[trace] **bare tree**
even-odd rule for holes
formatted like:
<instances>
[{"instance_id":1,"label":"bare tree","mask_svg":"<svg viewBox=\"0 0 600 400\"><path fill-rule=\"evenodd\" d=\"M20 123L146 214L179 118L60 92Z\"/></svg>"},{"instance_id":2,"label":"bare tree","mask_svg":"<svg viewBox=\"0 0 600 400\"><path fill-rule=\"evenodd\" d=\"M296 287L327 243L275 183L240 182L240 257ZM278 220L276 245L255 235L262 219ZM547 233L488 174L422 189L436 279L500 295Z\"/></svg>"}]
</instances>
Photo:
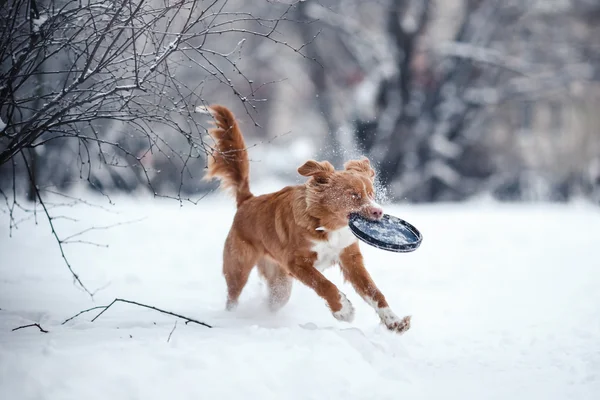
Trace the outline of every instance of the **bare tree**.
<instances>
[{"instance_id":1,"label":"bare tree","mask_svg":"<svg viewBox=\"0 0 600 400\"><path fill-rule=\"evenodd\" d=\"M205 129L200 118L194 115L195 107L205 103L204 94L218 87L237 99L253 121L256 104L255 94L262 84L254 82L244 70L245 44L249 38L262 40L300 54L302 50L286 43L278 29L286 21L294 4L270 4L266 7L243 8L243 3L224 0L15 0L2 2L0 12L0 164L0 198L6 203L12 227L14 207L31 210L18 202L20 183L27 183L28 199L39 202L48 219L66 262L61 239L55 230L43 197L49 187L64 189L74 180L79 180L102 192L106 186L130 191L142 185L158 196L160 183L169 182L171 196L183 201L182 192L186 180L196 182L209 146L202 138ZM77 283L84 286L66 261Z\"/></svg>"},{"instance_id":2,"label":"bare tree","mask_svg":"<svg viewBox=\"0 0 600 400\"><path fill-rule=\"evenodd\" d=\"M345 109L346 119L354 122L356 142L378 164L382 181L397 198L413 201L459 200L482 191L492 191L521 175L527 166L511 161L488 143L500 106L509 102L533 102L560 91L565 95L571 82L590 80L590 69L596 68L590 51L595 48L590 34L587 43L576 36L573 26L573 11L595 9L594 2L541 2L534 5L527 1L467 0L448 2L429 0L393 0L367 4L357 1L332 1L325 5L320 2L309 2L306 13L319 21L322 27L333 33L340 49L323 52L319 60L331 76L341 69L334 58L344 56L345 64L353 63L363 71L363 79L358 87L354 105ZM448 15L435 19L452 8L456 8L456 22L450 24ZM443 37L432 33L444 25L453 25Z\"/></svg>"}]
</instances>

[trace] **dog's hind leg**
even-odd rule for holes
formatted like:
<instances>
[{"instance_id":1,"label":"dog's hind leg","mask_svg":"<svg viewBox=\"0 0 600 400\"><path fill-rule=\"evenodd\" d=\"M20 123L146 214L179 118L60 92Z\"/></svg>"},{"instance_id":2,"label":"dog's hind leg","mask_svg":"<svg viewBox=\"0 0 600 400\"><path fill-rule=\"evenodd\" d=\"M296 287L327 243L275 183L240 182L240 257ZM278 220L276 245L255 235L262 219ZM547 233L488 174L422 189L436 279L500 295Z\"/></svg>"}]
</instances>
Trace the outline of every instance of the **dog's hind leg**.
<instances>
[{"instance_id":1,"label":"dog's hind leg","mask_svg":"<svg viewBox=\"0 0 600 400\"><path fill-rule=\"evenodd\" d=\"M233 229L227 237L224 250L223 261L223 272L226 282L228 290L226 308L228 310L232 310L237 306L239 297L258 258L257 251L250 244L239 237Z\"/></svg>"},{"instance_id":2,"label":"dog's hind leg","mask_svg":"<svg viewBox=\"0 0 600 400\"><path fill-rule=\"evenodd\" d=\"M269 290L269 306L272 311L277 311L287 303L291 295L292 283L292 277L281 267L273 261L265 257L260 260L259 261L257 266L260 273L265 279L267 282Z\"/></svg>"}]
</instances>

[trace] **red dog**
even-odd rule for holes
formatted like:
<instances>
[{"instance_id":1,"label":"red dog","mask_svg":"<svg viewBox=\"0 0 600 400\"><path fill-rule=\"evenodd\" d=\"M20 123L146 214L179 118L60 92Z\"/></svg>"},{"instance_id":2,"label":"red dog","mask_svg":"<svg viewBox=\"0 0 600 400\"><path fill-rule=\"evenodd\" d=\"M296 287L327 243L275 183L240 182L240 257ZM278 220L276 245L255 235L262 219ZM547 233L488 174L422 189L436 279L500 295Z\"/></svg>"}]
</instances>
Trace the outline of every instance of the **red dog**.
<instances>
[{"instance_id":1,"label":"red dog","mask_svg":"<svg viewBox=\"0 0 600 400\"><path fill-rule=\"evenodd\" d=\"M234 308L255 264L268 283L270 307L275 311L286 304L291 295L292 276L311 288L326 301L334 317L342 321L353 321L354 308L343 293L320 272L338 262L344 276L366 302L372 306L388 329L402 333L410 328L410 317L399 318L392 310L366 270L357 240L348 228L348 215L357 211L370 219L380 219L383 214L381 207L374 202L374 171L366 158L346 162L344 171L336 171L329 162L308 161L297 170L300 174L310 178L304 185L286 187L276 192L256 197L249 190L249 161L243 137L233 114L224 106L214 105L203 110L210 112L215 119L215 127L208 132L216 140L216 146L208 163L207 179L215 177L221 180L224 188L233 189L237 203L237 212L225 243L223 268L228 290L226 309L230 310Z\"/></svg>"}]
</instances>

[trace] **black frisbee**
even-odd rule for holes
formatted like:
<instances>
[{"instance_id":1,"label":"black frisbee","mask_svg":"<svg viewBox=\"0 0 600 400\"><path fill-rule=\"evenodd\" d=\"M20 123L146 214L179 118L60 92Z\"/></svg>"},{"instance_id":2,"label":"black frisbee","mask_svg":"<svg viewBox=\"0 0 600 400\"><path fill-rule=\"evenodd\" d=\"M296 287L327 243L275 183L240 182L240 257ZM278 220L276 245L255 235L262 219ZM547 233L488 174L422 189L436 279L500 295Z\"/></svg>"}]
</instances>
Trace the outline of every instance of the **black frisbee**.
<instances>
[{"instance_id":1,"label":"black frisbee","mask_svg":"<svg viewBox=\"0 0 600 400\"><path fill-rule=\"evenodd\" d=\"M386 214L378 221L369 220L357 214L351 214L349 221L349 226L354 235L366 243L380 249L396 252L410 252L416 250L422 242L422 235L414 226L399 218Z\"/></svg>"}]
</instances>

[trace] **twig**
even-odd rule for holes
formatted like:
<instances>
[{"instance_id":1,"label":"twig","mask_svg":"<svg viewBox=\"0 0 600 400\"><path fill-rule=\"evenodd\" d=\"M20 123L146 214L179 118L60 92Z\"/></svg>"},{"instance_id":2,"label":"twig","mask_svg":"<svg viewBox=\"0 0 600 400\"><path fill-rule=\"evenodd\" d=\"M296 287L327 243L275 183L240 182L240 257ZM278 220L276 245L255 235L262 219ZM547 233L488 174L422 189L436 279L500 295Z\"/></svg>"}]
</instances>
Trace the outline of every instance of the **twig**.
<instances>
[{"instance_id":1,"label":"twig","mask_svg":"<svg viewBox=\"0 0 600 400\"><path fill-rule=\"evenodd\" d=\"M104 226L92 227L83 230L79 232L66 237L62 239L63 244L70 241L76 237L80 236L88 232L92 231L101 230L105 230L124 225L131 224L142 221L146 219L146 217L137 219Z\"/></svg>"},{"instance_id":2,"label":"twig","mask_svg":"<svg viewBox=\"0 0 600 400\"><path fill-rule=\"evenodd\" d=\"M64 252L63 247L63 241L59 238L54 226L53 221L54 218L50 215L40 193L34 177L27 160L24 154L21 152L29 177L31 181L31 186L35 191L36 196L38 199L43 209L48 221L51 228L52 233L56 240L62 257L66 264L73 277L74 281L78 283L84 291L90 295L93 299L93 294L86 287L72 268Z\"/></svg>"},{"instance_id":3,"label":"twig","mask_svg":"<svg viewBox=\"0 0 600 400\"><path fill-rule=\"evenodd\" d=\"M44 329L37 323L32 323L34 324L30 324L17 327L13 329L12 330L12 331L16 331L22 329L30 327L36 327L43 333L48 333L50 332Z\"/></svg>"},{"instance_id":4,"label":"twig","mask_svg":"<svg viewBox=\"0 0 600 400\"><path fill-rule=\"evenodd\" d=\"M171 331L168 337L167 342L168 343L169 343L172 335L176 328L178 320L176 320L172 330Z\"/></svg>"},{"instance_id":5,"label":"twig","mask_svg":"<svg viewBox=\"0 0 600 400\"><path fill-rule=\"evenodd\" d=\"M106 308L106 306L97 306L81 311L78 313L62 322L61 325L63 325L72 320L80 315L93 310Z\"/></svg>"},{"instance_id":6,"label":"twig","mask_svg":"<svg viewBox=\"0 0 600 400\"><path fill-rule=\"evenodd\" d=\"M212 328L212 326L203 322L175 313L144 304L129 300L117 298L115 298L111 303L106 306L98 306L94 307L84 310L69 318L62 323L63 325L69 321L84 313L98 309L102 309L103 310L90 321L93 322L97 319L112 306L116 303L119 302L131 304L146 308L183 319L186 325L191 322L210 328Z\"/></svg>"}]
</instances>

